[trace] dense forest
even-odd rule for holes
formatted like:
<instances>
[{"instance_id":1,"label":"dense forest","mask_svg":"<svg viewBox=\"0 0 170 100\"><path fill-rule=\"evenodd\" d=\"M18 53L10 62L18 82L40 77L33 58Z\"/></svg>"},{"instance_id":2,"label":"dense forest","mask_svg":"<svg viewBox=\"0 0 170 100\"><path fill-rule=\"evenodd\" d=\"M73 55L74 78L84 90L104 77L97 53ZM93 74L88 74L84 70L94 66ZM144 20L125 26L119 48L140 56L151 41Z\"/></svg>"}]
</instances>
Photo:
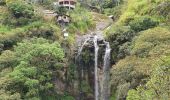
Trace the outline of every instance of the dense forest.
<instances>
[{"instance_id":1,"label":"dense forest","mask_svg":"<svg viewBox=\"0 0 170 100\"><path fill-rule=\"evenodd\" d=\"M0 0L0 100L169 100L170 98L170 0L67 0L61 3L56 3L64 0Z\"/></svg>"}]
</instances>

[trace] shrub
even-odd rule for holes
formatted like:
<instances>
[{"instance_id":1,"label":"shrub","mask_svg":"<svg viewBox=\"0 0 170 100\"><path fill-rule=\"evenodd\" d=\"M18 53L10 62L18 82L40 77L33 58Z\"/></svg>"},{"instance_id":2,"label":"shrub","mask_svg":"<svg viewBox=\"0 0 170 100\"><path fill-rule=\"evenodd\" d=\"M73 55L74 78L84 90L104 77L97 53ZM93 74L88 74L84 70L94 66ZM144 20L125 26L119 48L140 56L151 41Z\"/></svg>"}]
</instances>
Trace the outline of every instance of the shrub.
<instances>
[{"instance_id":1,"label":"shrub","mask_svg":"<svg viewBox=\"0 0 170 100\"><path fill-rule=\"evenodd\" d=\"M132 45L132 49L131 54L135 54L137 56L142 57L154 55L161 55L168 51L169 47L170 37L170 33L167 29L158 27L151 29L141 32L139 36L135 38Z\"/></svg>"},{"instance_id":2,"label":"shrub","mask_svg":"<svg viewBox=\"0 0 170 100\"><path fill-rule=\"evenodd\" d=\"M139 17L137 18L133 19L135 20L130 21L129 26L130 24L131 29L132 29L136 32L138 32L149 29L150 28L152 28L158 25L158 21L154 20L149 17Z\"/></svg>"},{"instance_id":3,"label":"shrub","mask_svg":"<svg viewBox=\"0 0 170 100\"><path fill-rule=\"evenodd\" d=\"M134 89L129 91L128 94L127 100L151 100L155 99L164 100L168 100L170 97L170 86L169 88L170 80L169 82L170 74L170 56L168 56L161 59L163 60L162 64L158 65L153 71L151 75L150 79L145 85L139 86L136 90ZM143 99L140 99L141 98Z\"/></svg>"},{"instance_id":4,"label":"shrub","mask_svg":"<svg viewBox=\"0 0 170 100\"><path fill-rule=\"evenodd\" d=\"M112 56L114 60L117 60L123 58L127 55L129 54L128 51L129 45L135 35L136 35L133 30L132 31L129 27L125 26L114 26L112 30L109 30L111 31L107 33L107 38L111 45L111 48L115 49L113 50L112 51Z\"/></svg>"},{"instance_id":5,"label":"shrub","mask_svg":"<svg viewBox=\"0 0 170 100\"><path fill-rule=\"evenodd\" d=\"M2 50L11 49L16 43L21 41L22 39L36 37L41 37L51 40L56 40L60 42L62 41L61 33L60 29L56 26L51 24L47 24L40 21L36 22L32 22L34 23L27 25L29 26L25 26L21 28L13 29L7 31L6 30L2 30L2 31L6 31L5 32L2 33L4 34L0 34L0 44L3 44L0 47ZM1 29L0 30L1 31Z\"/></svg>"},{"instance_id":6,"label":"shrub","mask_svg":"<svg viewBox=\"0 0 170 100\"><path fill-rule=\"evenodd\" d=\"M55 9L58 14L65 15L68 11L68 9L64 7L58 7Z\"/></svg>"},{"instance_id":7,"label":"shrub","mask_svg":"<svg viewBox=\"0 0 170 100\"><path fill-rule=\"evenodd\" d=\"M70 15L72 19L71 20L72 23L70 24L68 30L72 33L77 33L75 32L79 33L83 33L87 32L88 29L93 29L95 25L92 17L92 14L90 13L85 9L78 6L77 8L76 6L76 9L70 12ZM84 16L81 15L83 14Z\"/></svg>"},{"instance_id":8,"label":"shrub","mask_svg":"<svg viewBox=\"0 0 170 100\"><path fill-rule=\"evenodd\" d=\"M32 6L23 1L17 1L13 2L8 3L8 5L7 5L9 9L16 18L24 17L29 18L31 18L34 14L34 10Z\"/></svg>"},{"instance_id":9,"label":"shrub","mask_svg":"<svg viewBox=\"0 0 170 100\"><path fill-rule=\"evenodd\" d=\"M104 9L104 13L108 15L108 16L113 15L114 15L113 18L113 20L117 20L120 16L122 13L122 9L120 9L124 6L120 5L122 6L117 6L113 8L110 8Z\"/></svg>"},{"instance_id":10,"label":"shrub","mask_svg":"<svg viewBox=\"0 0 170 100\"><path fill-rule=\"evenodd\" d=\"M0 5L5 5L6 4L5 0L0 0Z\"/></svg>"},{"instance_id":11,"label":"shrub","mask_svg":"<svg viewBox=\"0 0 170 100\"><path fill-rule=\"evenodd\" d=\"M12 81L12 82L11 86L8 86L8 90L17 93L17 92L21 94L21 98L27 99L31 99L40 98L40 95L38 94L42 93L42 95L47 93L50 91L52 92L54 84L52 82L52 78L57 74L53 74L58 70L56 65L58 64L62 64L62 63L64 59L64 53L59 43L55 42L51 42L45 39L41 38L31 38L33 39L25 40L22 42L17 44L14 49L14 54L16 59L17 64L15 66L14 70L10 73L10 77ZM9 58L8 57L4 57L2 58L7 58L7 60L11 62ZM14 88L9 88L12 86L14 86ZM11 53L8 55L12 56ZM24 92L22 91L24 88ZM48 92L44 92L47 91L49 91Z\"/></svg>"},{"instance_id":12,"label":"shrub","mask_svg":"<svg viewBox=\"0 0 170 100\"><path fill-rule=\"evenodd\" d=\"M153 9L151 11L151 15L154 15L160 17L160 20L161 18L164 23L168 23L169 21L167 20L170 20L170 12L169 14L170 8L170 1L166 0L168 1L162 1L159 3L158 4L155 8L154 6Z\"/></svg>"},{"instance_id":13,"label":"shrub","mask_svg":"<svg viewBox=\"0 0 170 100\"><path fill-rule=\"evenodd\" d=\"M128 64L122 65L125 64L121 61L115 66L114 67L114 68L111 73L112 73L111 82L112 92L116 92L116 96L117 100L122 100L126 98L127 94L129 89L135 88L144 81L141 80L145 78L147 78L145 77L147 76L142 73L137 71L135 67L135 64ZM124 62L127 63L129 62Z\"/></svg>"}]
</instances>

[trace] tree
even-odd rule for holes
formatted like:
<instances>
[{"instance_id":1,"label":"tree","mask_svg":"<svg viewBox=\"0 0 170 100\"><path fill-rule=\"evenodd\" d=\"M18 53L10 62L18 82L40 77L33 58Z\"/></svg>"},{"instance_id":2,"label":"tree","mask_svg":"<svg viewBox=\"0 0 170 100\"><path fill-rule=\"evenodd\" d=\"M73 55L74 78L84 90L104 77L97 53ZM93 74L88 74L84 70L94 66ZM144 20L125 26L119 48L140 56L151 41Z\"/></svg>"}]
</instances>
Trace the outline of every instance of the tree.
<instances>
[{"instance_id":1,"label":"tree","mask_svg":"<svg viewBox=\"0 0 170 100\"><path fill-rule=\"evenodd\" d=\"M34 16L34 11L33 6L30 5L23 1L17 0L18 1L14 1L7 4L8 7L12 14L17 18L23 17L28 18L32 18L33 14Z\"/></svg>"},{"instance_id":2,"label":"tree","mask_svg":"<svg viewBox=\"0 0 170 100\"><path fill-rule=\"evenodd\" d=\"M28 40L24 40L23 42L16 44L18 45L14 47L14 53L16 58L16 62L14 63L17 63L14 69L9 75L10 81L11 81L9 85L8 83L6 90L10 91L11 95L13 95L18 92L21 97L21 99L33 99L35 100L40 99L41 96L45 94L47 94L51 91L53 91L53 86L54 86L52 82L55 75L57 75L57 70L62 67L62 65L64 58L64 53L59 44L60 43L55 42L53 43L45 39L41 38L35 38Z\"/></svg>"},{"instance_id":3,"label":"tree","mask_svg":"<svg viewBox=\"0 0 170 100\"><path fill-rule=\"evenodd\" d=\"M135 89L134 91L134 89L129 91L128 94L127 100L152 100L156 99L161 100L168 100L170 97L170 86L169 88L170 80L169 82L170 78L170 56L163 59L163 64L162 64L155 69L152 74L149 81L143 86L139 86L136 91Z\"/></svg>"}]
</instances>

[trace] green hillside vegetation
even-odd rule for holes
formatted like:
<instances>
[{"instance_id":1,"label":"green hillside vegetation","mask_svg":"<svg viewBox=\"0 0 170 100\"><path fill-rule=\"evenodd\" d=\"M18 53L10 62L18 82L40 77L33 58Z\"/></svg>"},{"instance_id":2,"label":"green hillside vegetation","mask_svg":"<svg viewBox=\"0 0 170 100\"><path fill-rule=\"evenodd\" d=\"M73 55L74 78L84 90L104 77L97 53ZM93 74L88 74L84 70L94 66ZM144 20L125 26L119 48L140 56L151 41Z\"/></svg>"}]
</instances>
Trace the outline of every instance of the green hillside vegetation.
<instances>
[{"instance_id":1,"label":"green hillside vegetation","mask_svg":"<svg viewBox=\"0 0 170 100\"><path fill-rule=\"evenodd\" d=\"M110 42L112 49L112 60L117 64L113 65L111 82L112 86L112 99L114 100L115 98L121 100L126 98L126 96L128 100L149 100L153 99L164 100L168 100L170 97L168 87L170 77L169 70L169 65L168 61L170 52L170 45L169 47L170 39L169 21L170 19L170 0L150 0L152 1L144 0L128 0L127 2L121 5L123 9L119 19L112 25L111 29L106 32L106 37ZM165 78L161 78L164 74Z\"/></svg>"},{"instance_id":2,"label":"green hillside vegetation","mask_svg":"<svg viewBox=\"0 0 170 100\"><path fill-rule=\"evenodd\" d=\"M60 46L57 42L51 43L47 40L40 38L34 38L30 40L24 40L24 41L20 43L19 42L15 48L14 46L14 51L4 51L1 56L1 58L5 58L6 59L1 59L1 70L12 70L12 72L7 74L3 77L1 77L2 79L7 76L8 80L1 81L1 86L2 90L0 90L5 92L5 93L0 95L1 99L5 99L6 96L13 97L14 94L16 99L24 98L33 99L37 99L41 97L40 95L46 94L45 91L50 91L53 86L52 81L52 76L56 75L57 69L59 70L60 66L60 63L62 63L64 59L64 55L63 51ZM53 65L51 65L52 63L53 61ZM42 93L44 94L39 94Z\"/></svg>"},{"instance_id":3,"label":"green hillside vegetation","mask_svg":"<svg viewBox=\"0 0 170 100\"><path fill-rule=\"evenodd\" d=\"M70 37L66 40L64 40L62 30L59 25L56 24L55 19L48 21L45 20L43 15L39 14L35 9L35 5L22 0L0 0L0 81L0 100L19 100L23 99L32 100L56 100L56 98L60 100L74 100L74 97L70 96L70 93L64 92L59 90L55 90L54 78L58 77L57 78L62 81L66 81L63 78L63 67L66 66L66 62L69 58L65 54L63 47L66 44L68 51L74 52L72 50L75 40L75 34L82 34L95 27L95 22L93 21L92 14L85 9L79 6L73 11L69 12L72 19L72 23L67 27ZM37 5L41 7L47 5L47 9L50 2ZM82 13L88 16L80 16ZM73 69L70 69L71 74Z\"/></svg>"},{"instance_id":4,"label":"green hillside vegetation","mask_svg":"<svg viewBox=\"0 0 170 100\"><path fill-rule=\"evenodd\" d=\"M111 95L110 100L169 100L170 96L170 44L170 0L120 0L119 4L117 4L119 0L96 0L98 1L90 0L78 2L75 10L67 10L58 8L54 9L51 4L56 0L37 0L38 4L31 3L26 0L0 0L0 100L74 100L83 94L83 98L93 98L94 96L93 75L85 75L83 76L89 78L89 83L84 79L78 79L76 65L75 59L76 37L87 34L89 30L91 31L95 30L96 24L98 22L103 22L108 21L108 15L113 15L113 24L104 31L106 41L110 42L111 52L111 77L110 81L111 87ZM71 16L71 22L63 28L57 23L55 18L45 19L46 16L42 14L44 10L48 10L48 9ZM91 74L93 59L92 49L85 49L82 54L84 58L82 62L87 65L89 72L85 73ZM63 29L65 28L70 35L66 38L63 35ZM98 59L102 68L103 56ZM86 7L86 3L90 3L92 7L91 9ZM93 12L93 7L101 11L98 12ZM77 86L81 90L74 88Z\"/></svg>"}]
</instances>

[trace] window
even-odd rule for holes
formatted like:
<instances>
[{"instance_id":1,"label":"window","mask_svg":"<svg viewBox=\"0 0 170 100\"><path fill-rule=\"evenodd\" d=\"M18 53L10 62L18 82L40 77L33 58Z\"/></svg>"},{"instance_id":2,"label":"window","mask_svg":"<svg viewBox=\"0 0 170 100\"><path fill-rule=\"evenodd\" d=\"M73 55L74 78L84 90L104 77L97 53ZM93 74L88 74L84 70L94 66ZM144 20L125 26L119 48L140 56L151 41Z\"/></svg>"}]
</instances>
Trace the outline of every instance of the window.
<instances>
[{"instance_id":1,"label":"window","mask_svg":"<svg viewBox=\"0 0 170 100\"><path fill-rule=\"evenodd\" d=\"M63 5L63 2L59 2L60 5Z\"/></svg>"},{"instance_id":2,"label":"window","mask_svg":"<svg viewBox=\"0 0 170 100\"><path fill-rule=\"evenodd\" d=\"M69 4L69 1L64 1L64 4Z\"/></svg>"}]
</instances>

